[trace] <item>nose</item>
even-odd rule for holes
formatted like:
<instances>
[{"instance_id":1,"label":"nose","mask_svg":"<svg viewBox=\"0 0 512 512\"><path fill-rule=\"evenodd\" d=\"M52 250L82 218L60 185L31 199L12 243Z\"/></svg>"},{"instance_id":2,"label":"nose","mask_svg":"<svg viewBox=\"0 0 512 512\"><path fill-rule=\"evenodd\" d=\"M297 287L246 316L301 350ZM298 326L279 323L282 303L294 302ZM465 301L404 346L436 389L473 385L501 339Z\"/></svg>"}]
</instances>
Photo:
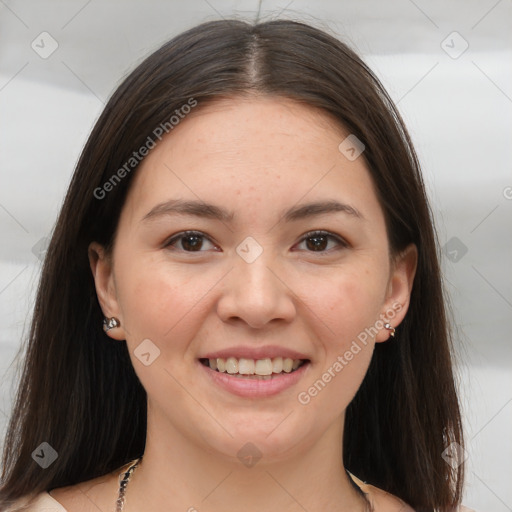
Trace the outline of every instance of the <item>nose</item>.
<instances>
[{"instance_id":1,"label":"nose","mask_svg":"<svg viewBox=\"0 0 512 512\"><path fill-rule=\"evenodd\" d=\"M293 291L282 275L271 256L267 257L265 250L256 260L250 263L235 255L234 268L223 281L222 293L217 306L217 313L224 322L231 322L239 320L244 322L253 328L261 328L273 321L280 320L286 322L291 322L296 314Z\"/></svg>"}]
</instances>

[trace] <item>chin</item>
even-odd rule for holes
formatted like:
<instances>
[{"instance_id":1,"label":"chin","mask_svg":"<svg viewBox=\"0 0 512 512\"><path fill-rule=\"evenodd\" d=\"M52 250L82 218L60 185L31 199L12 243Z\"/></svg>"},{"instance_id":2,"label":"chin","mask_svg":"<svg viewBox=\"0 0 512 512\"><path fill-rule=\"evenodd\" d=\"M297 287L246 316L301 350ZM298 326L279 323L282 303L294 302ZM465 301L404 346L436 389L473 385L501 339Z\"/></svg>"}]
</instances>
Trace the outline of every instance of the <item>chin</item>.
<instances>
[{"instance_id":1,"label":"chin","mask_svg":"<svg viewBox=\"0 0 512 512\"><path fill-rule=\"evenodd\" d=\"M232 462L240 462L249 467L253 464L276 463L290 458L295 453L313 444L315 435L304 421L299 425L294 417L298 414L291 409L289 416L275 413L270 416L266 413L264 418L258 418L257 413L245 418L243 422L225 425L232 438L225 431L221 438L211 436L211 432L205 438L209 451L214 452Z\"/></svg>"}]
</instances>

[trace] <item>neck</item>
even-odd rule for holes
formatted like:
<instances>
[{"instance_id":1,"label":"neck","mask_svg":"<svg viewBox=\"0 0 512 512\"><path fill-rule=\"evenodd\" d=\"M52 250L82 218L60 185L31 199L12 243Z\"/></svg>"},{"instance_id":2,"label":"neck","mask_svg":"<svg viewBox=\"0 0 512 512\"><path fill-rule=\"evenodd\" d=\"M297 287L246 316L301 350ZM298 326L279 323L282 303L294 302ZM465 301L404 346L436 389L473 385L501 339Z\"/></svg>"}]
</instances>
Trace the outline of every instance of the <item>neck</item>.
<instances>
[{"instance_id":1,"label":"neck","mask_svg":"<svg viewBox=\"0 0 512 512\"><path fill-rule=\"evenodd\" d=\"M314 443L301 448L293 447L288 456L273 460L265 456L253 465L249 461L246 466L240 461L199 445L167 424L165 430L161 428L165 423L148 414L148 426L145 452L141 461L131 477L126 492L125 512L133 512L137 510L151 510L155 512L194 512L206 509L212 512L223 512L228 508L233 510L277 512L288 510L319 512L328 509L344 512L365 511L365 500L352 483L343 466L342 448L343 418L336 422Z\"/></svg>"}]
</instances>

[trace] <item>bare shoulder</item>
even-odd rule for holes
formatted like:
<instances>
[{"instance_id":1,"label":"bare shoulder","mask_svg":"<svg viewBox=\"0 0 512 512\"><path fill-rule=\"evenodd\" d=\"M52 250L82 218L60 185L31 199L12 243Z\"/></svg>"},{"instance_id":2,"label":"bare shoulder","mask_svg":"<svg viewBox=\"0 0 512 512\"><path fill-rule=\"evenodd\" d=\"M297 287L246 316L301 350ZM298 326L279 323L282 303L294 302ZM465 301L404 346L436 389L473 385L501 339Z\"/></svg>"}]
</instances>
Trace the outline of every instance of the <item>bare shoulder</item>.
<instances>
[{"instance_id":1,"label":"bare shoulder","mask_svg":"<svg viewBox=\"0 0 512 512\"><path fill-rule=\"evenodd\" d=\"M118 483L118 471L112 473L83 482L65 487L56 488L48 492L50 496L64 507L67 512L96 512L99 510L110 510L114 508L115 502L117 497Z\"/></svg>"},{"instance_id":2,"label":"bare shoulder","mask_svg":"<svg viewBox=\"0 0 512 512\"><path fill-rule=\"evenodd\" d=\"M415 512L413 508L399 498L381 489L363 482L359 479L353 476L353 478L357 484L367 495L367 497L371 504L372 508L375 512Z\"/></svg>"}]
</instances>

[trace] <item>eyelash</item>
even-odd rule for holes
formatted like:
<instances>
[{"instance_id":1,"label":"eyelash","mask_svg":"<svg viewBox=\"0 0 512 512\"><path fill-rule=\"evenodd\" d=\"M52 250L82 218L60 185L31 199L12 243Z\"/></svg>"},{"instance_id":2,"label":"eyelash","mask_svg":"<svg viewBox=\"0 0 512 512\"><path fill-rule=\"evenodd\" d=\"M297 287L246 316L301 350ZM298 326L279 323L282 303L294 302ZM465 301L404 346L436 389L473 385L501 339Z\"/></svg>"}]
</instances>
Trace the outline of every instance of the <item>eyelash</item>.
<instances>
[{"instance_id":1,"label":"eyelash","mask_svg":"<svg viewBox=\"0 0 512 512\"><path fill-rule=\"evenodd\" d=\"M322 236L336 241L341 248L348 248L349 244L341 237L330 232L322 230L318 230L305 233L300 240L299 243L301 243L308 239L317 236ZM185 231L174 235L164 243L164 248L169 248L178 241L189 236L196 236L208 239L211 243L211 241L204 233L197 231ZM315 254L324 255L329 254L334 250L332 249L328 250L320 251L306 251ZM206 251L188 251L182 250L182 252L191 254L204 252ZM333 249L338 251L339 249Z\"/></svg>"}]
</instances>

